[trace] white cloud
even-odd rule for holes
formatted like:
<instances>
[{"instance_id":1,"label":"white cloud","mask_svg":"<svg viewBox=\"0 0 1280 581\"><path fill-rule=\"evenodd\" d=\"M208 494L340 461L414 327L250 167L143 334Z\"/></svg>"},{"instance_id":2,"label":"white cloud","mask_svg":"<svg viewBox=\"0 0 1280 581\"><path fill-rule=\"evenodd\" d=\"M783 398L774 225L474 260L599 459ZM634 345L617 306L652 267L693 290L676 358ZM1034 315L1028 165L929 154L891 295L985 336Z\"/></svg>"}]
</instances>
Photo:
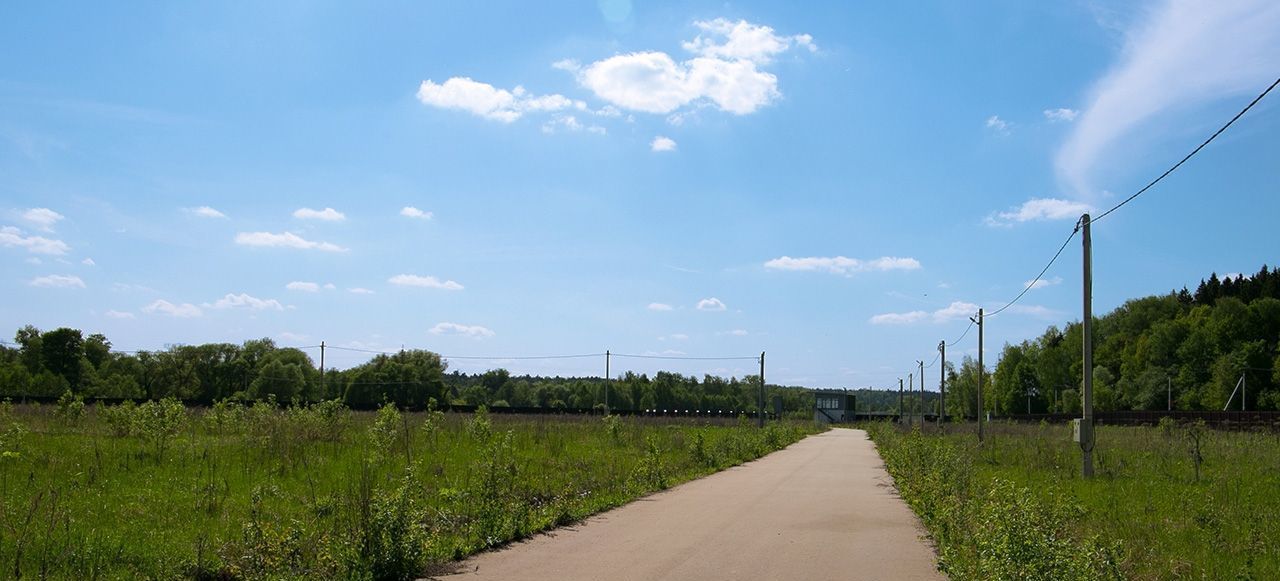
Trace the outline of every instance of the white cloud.
<instances>
[{"instance_id":1,"label":"white cloud","mask_svg":"<svg viewBox=\"0 0 1280 581\"><path fill-rule=\"evenodd\" d=\"M780 97L776 75L759 70L756 63L745 60L729 61L716 58L698 57L679 64L664 52L641 52L614 56L591 64L580 73L579 81L599 97L621 108L656 114L668 114L683 106L698 101L708 101L721 110L740 115L751 113Z\"/></svg>"},{"instance_id":2,"label":"white cloud","mask_svg":"<svg viewBox=\"0 0 1280 581\"><path fill-rule=\"evenodd\" d=\"M527 112L545 112L562 110L576 106L576 102L558 94L539 96L530 95L520 85L510 91L464 77L453 77L438 85L429 79L422 82L417 93L417 99L425 105L446 109L454 109L466 111L478 116L508 123L515 121Z\"/></svg>"},{"instance_id":3,"label":"white cloud","mask_svg":"<svg viewBox=\"0 0 1280 581\"><path fill-rule=\"evenodd\" d=\"M741 337L749 334L747 330L741 329L735 329L728 331L724 333L728 335Z\"/></svg>"},{"instance_id":4,"label":"white cloud","mask_svg":"<svg viewBox=\"0 0 1280 581\"><path fill-rule=\"evenodd\" d=\"M23 248L32 253L52 255L64 255L70 250L69 246L60 240L46 238L39 236L24 236L20 229L10 226L0 227L0 245L7 247L16 247Z\"/></svg>"},{"instance_id":5,"label":"white cloud","mask_svg":"<svg viewBox=\"0 0 1280 581\"><path fill-rule=\"evenodd\" d=\"M1090 97L1070 135L1054 159L1059 176L1078 197L1095 195L1091 182L1104 164L1126 165L1142 152L1124 150L1128 138L1144 127L1155 131L1144 131L1145 139L1158 139L1161 133L1184 130L1186 122L1156 124L1151 121L1165 114L1225 98L1251 96L1267 86L1275 77L1275 66L1280 60L1280 4L1272 0L1245 0L1213 2L1175 0L1158 3L1147 19L1126 32L1126 41L1120 61L1093 86Z\"/></svg>"},{"instance_id":6,"label":"white cloud","mask_svg":"<svg viewBox=\"0 0 1280 581\"><path fill-rule=\"evenodd\" d=\"M702 299L696 305L697 310L717 311L724 311L727 307L720 299L713 297L710 298Z\"/></svg>"},{"instance_id":7,"label":"white cloud","mask_svg":"<svg viewBox=\"0 0 1280 581\"><path fill-rule=\"evenodd\" d=\"M1017 222L1075 219L1079 218L1082 214L1094 210L1091 206L1085 203L1053 198L1040 198L1028 200L1018 207L988 216L985 221L989 226L1007 226Z\"/></svg>"},{"instance_id":8,"label":"white cloud","mask_svg":"<svg viewBox=\"0 0 1280 581\"><path fill-rule=\"evenodd\" d=\"M141 309L143 312L155 314L157 313L177 318L189 318L200 317L203 313L201 309L195 305L188 303L174 304L162 299L159 299Z\"/></svg>"},{"instance_id":9,"label":"white cloud","mask_svg":"<svg viewBox=\"0 0 1280 581\"><path fill-rule=\"evenodd\" d=\"M269 247L280 247L300 249L315 249L328 252L346 252L347 249L331 243L310 241L290 232L286 232L278 234L267 232L241 232L236 235L235 242L239 245Z\"/></svg>"},{"instance_id":10,"label":"white cloud","mask_svg":"<svg viewBox=\"0 0 1280 581\"><path fill-rule=\"evenodd\" d=\"M682 48L699 56L728 60L746 60L761 64L767 64L777 55L793 47L805 47L811 52L816 52L817 48L810 35L778 36L770 26L755 25L743 20L735 22L721 18L708 21L696 21L693 25L702 31L694 40L682 43Z\"/></svg>"},{"instance_id":11,"label":"white cloud","mask_svg":"<svg viewBox=\"0 0 1280 581\"><path fill-rule=\"evenodd\" d=\"M1049 286L1061 284L1063 280L1060 276L1056 276L1050 279L1029 280L1024 283L1024 287L1030 290L1041 289Z\"/></svg>"},{"instance_id":12,"label":"white cloud","mask_svg":"<svg viewBox=\"0 0 1280 581\"><path fill-rule=\"evenodd\" d=\"M322 210L316 210L304 207L294 211L292 215L296 218L301 219L312 219L324 221L342 221L347 217L342 213L328 206Z\"/></svg>"},{"instance_id":13,"label":"white cloud","mask_svg":"<svg viewBox=\"0 0 1280 581\"><path fill-rule=\"evenodd\" d=\"M404 217L428 220L433 219L433 212L428 211L424 211L412 206L406 206L400 210L399 215Z\"/></svg>"},{"instance_id":14,"label":"white cloud","mask_svg":"<svg viewBox=\"0 0 1280 581\"><path fill-rule=\"evenodd\" d=\"M286 284L286 289L296 291L314 293L320 291L320 285L314 282L298 281L293 281Z\"/></svg>"},{"instance_id":15,"label":"white cloud","mask_svg":"<svg viewBox=\"0 0 1280 581\"><path fill-rule=\"evenodd\" d=\"M677 150L677 143L673 140L664 136L656 136L652 141L650 145L653 152L664 152Z\"/></svg>"},{"instance_id":16,"label":"white cloud","mask_svg":"<svg viewBox=\"0 0 1280 581\"><path fill-rule=\"evenodd\" d=\"M858 272L871 271L916 270L921 268L921 264L915 258L883 257L871 260L863 260L841 256L829 257L811 257L795 258L784 256L764 262L765 268L780 270L799 271L824 271L834 274L839 274L848 276Z\"/></svg>"},{"instance_id":17,"label":"white cloud","mask_svg":"<svg viewBox=\"0 0 1280 581\"><path fill-rule=\"evenodd\" d=\"M366 288L358 287L350 288L349 287L348 292L353 294L370 295L375 294L375 291Z\"/></svg>"},{"instance_id":18,"label":"white cloud","mask_svg":"<svg viewBox=\"0 0 1280 581\"><path fill-rule=\"evenodd\" d=\"M976 315L979 305L960 301L956 301L943 308L936 310L931 313L919 310L902 313L888 313L875 315L869 319L870 323L878 325L896 325L917 323L929 320L935 323L944 323L959 319L963 319Z\"/></svg>"},{"instance_id":19,"label":"white cloud","mask_svg":"<svg viewBox=\"0 0 1280 581\"><path fill-rule=\"evenodd\" d=\"M554 62L551 66L556 69L571 72L576 72L581 69L581 64L576 60L567 58Z\"/></svg>"},{"instance_id":20,"label":"white cloud","mask_svg":"<svg viewBox=\"0 0 1280 581\"><path fill-rule=\"evenodd\" d=\"M64 219L64 216L53 210L41 207L43 208L33 208L25 210L21 215L22 219L32 224L38 229L45 232L53 232L53 226L59 221Z\"/></svg>"},{"instance_id":21,"label":"white cloud","mask_svg":"<svg viewBox=\"0 0 1280 581\"><path fill-rule=\"evenodd\" d=\"M448 322L441 322L432 327L429 332L436 335L458 335L478 339L493 337L496 333L485 327L477 325L466 325Z\"/></svg>"},{"instance_id":22,"label":"white cloud","mask_svg":"<svg viewBox=\"0 0 1280 581\"><path fill-rule=\"evenodd\" d=\"M35 278L29 282L29 286L51 288L85 288L85 284L78 276L70 275L48 275Z\"/></svg>"},{"instance_id":23,"label":"white cloud","mask_svg":"<svg viewBox=\"0 0 1280 581\"><path fill-rule=\"evenodd\" d=\"M131 312L119 311L113 310L109 310L104 313L105 317L116 319L134 319L135 315Z\"/></svg>"},{"instance_id":24,"label":"white cloud","mask_svg":"<svg viewBox=\"0 0 1280 581\"><path fill-rule=\"evenodd\" d=\"M87 266L95 266L96 262L91 258L86 257L86 258L81 261L81 264Z\"/></svg>"},{"instance_id":25,"label":"white cloud","mask_svg":"<svg viewBox=\"0 0 1280 581\"><path fill-rule=\"evenodd\" d=\"M284 310L283 304L274 299L260 299L244 293L234 294L229 293L211 305L207 303L203 306L218 309L247 308L254 310Z\"/></svg>"},{"instance_id":26,"label":"white cloud","mask_svg":"<svg viewBox=\"0 0 1280 581\"><path fill-rule=\"evenodd\" d=\"M908 324L918 322L927 318L929 313L922 311L913 311L905 313L888 313L875 315L870 318L870 323L878 325L885 325Z\"/></svg>"},{"instance_id":27,"label":"white cloud","mask_svg":"<svg viewBox=\"0 0 1280 581\"><path fill-rule=\"evenodd\" d=\"M542 125L543 133L552 134L562 129L572 132L586 132L601 135L607 135L607 129L598 125L586 125L582 123L573 115L559 115Z\"/></svg>"},{"instance_id":28,"label":"white cloud","mask_svg":"<svg viewBox=\"0 0 1280 581\"><path fill-rule=\"evenodd\" d=\"M198 206L200 207L188 208L184 208L183 211L194 216L206 218L224 219L228 217L223 213L209 206Z\"/></svg>"},{"instance_id":29,"label":"white cloud","mask_svg":"<svg viewBox=\"0 0 1280 581\"><path fill-rule=\"evenodd\" d=\"M407 286L439 289L455 291L464 289L464 286L452 280L441 281L433 276L422 276L410 274L399 274L388 279L389 283L402 286Z\"/></svg>"},{"instance_id":30,"label":"white cloud","mask_svg":"<svg viewBox=\"0 0 1280 581\"><path fill-rule=\"evenodd\" d=\"M327 283L323 285L323 288L327 290L332 290L336 289L336 285L332 283Z\"/></svg>"},{"instance_id":31,"label":"white cloud","mask_svg":"<svg viewBox=\"0 0 1280 581\"><path fill-rule=\"evenodd\" d=\"M672 306L664 303L652 302L646 307L652 311L669 311L674 310Z\"/></svg>"},{"instance_id":32,"label":"white cloud","mask_svg":"<svg viewBox=\"0 0 1280 581\"><path fill-rule=\"evenodd\" d=\"M1011 124L999 118L999 115L993 115L987 119L985 123L987 128L991 129L997 133L1003 135L1009 135Z\"/></svg>"},{"instance_id":33,"label":"white cloud","mask_svg":"<svg viewBox=\"0 0 1280 581\"><path fill-rule=\"evenodd\" d=\"M1051 122L1069 122L1073 121L1077 118L1079 111L1067 108L1058 108L1056 109L1047 109L1043 111L1043 113L1046 119Z\"/></svg>"}]
</instances>

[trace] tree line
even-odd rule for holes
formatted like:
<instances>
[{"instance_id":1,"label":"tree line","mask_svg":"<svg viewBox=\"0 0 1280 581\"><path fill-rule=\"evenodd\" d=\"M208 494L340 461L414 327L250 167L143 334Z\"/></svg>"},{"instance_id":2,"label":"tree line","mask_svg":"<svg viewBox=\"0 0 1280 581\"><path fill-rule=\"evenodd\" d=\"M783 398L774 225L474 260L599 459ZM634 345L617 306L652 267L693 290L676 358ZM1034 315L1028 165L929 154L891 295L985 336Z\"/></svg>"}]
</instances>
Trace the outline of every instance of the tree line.
<instances>
[{"instance_id":1,"label":"tree line","mask_svg":"<svg viewBox=\"0 0 1280 581\"><path fill-rule=\"evenodd\" d=\"M1280 410L1280 269L1265 267L1252 276L1219 277L1216 273L1201 281L1194 293L1184 289L1166 294L1133 299L1094 321L1094 366L1092 370L1095 410L1164 410L1171 405L1176 410L1222 410L1236 390L1230 407L1238 410L1243 396L1247 410ZM1004 346L996 370L988 376L984 396L987 409L999 414L1036 413L1076 413L1081 409L1083 326L1074 321L1061 329L1052 325L1038 338ZM976 410L978 364L966 356L958 368L948 365L948 414L973 416ZM1237 390L1243 376L1246 389Z\"/></svg>"},{"instance_id":2,"label":"tree line","mask_svg":"<svg viewBox=\"0 0 1280 581\"><path fill-rule=\"evenodd\" d=\"M475 374L448 372L448 361L427 350L404 350L391 354L378 354L362 365L342 370L317 368L310 356L300 349L278 346L269 338L242 342L174 346L160 351L116 352L104 334L84 335L81 330L64 327L45 332L29 325L17 330L13 346L0 346L0 398L58 397L67 392L83 397L155 400L170 397L202 405L224 400L251 401L273 399L278 402L340 400L354 408L371 408L386 402L417 409L436 404L588 409L604 406L606 397L612 409L754 410L758 407L759 375L726 378L710 375L699 377L662 371L652 376L627 372L608 381L599 377L565 377L515 376L503 368ZM772 410L777 399L786 411L811 410L814 396L805 388L768 385L768 409Z\"/></svg>"}]
</instances>

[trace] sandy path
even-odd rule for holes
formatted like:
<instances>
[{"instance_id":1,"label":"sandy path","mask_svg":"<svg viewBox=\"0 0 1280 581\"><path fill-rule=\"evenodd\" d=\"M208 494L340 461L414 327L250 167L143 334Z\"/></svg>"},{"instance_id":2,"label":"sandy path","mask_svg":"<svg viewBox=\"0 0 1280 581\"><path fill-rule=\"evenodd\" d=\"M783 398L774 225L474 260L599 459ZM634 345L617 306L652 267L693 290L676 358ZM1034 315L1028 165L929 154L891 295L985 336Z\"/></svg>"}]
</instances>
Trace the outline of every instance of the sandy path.
<instances>
[{"instance_id":1,"label":"sandy path","mask_svg":"<svg viewBox=\"0 0 1280 581\"><path fill-rule=\"evenodd\" d=\"M862 430L832 429L756 461L639 500L574 525L454 564L449 573L437 578L557 580L603 579L610 581L665 579L713 580L778 579L814 580L823 579L943 579L917 518L898 497L874 447Z\"/></svg>"}]
</instances>

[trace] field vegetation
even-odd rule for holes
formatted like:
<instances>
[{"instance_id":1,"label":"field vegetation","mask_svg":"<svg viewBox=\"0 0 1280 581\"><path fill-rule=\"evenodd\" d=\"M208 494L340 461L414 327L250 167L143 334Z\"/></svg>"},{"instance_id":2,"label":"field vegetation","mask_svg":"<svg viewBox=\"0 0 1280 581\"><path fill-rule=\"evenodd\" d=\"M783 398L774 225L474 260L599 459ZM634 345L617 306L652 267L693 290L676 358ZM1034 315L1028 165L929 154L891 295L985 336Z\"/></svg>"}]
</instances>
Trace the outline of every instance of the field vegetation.
<instances>
[{"instance_id":1,"label":"field vegetation","mask_svg":"<svg viewBox=\"0 0 1280 581\"><path fill-rule=\"evenodd\" d=\"M1280 579L1280 434L1213 431L1200 424L1179 424L1167 421L1156 427L1098 427L1094 479L1081 478L1081 452L1071 440L1070 426L996 423L988 427L986 442L979 446L971 426L951 425L943 435L934 426L908 431L887 422L867 426L903 498L918 513L937 545L941 568L953 579Z\"/></svg>"},{"instance_id":2,"label":"field vegetation","mask_svg":"<svg viewBox=\"0 0 1280 581\"><path fill-rule=\"evenodd\" d=\"M761 431L745 419L677 422L593 416L522 416L429 412L405 413L389 404L374 412L353 412L337 400L282 408L270 400L248 405L222 401L207 409L191 410L172 398L103 408L67 394L56 406L0 405L0 577L100 579L171 578L274 579L309 578L404 579L422 575L432 564L445 562L584 517L669 486L747 461L788 445L816 429L809 423L774 423Z\"/></svg>"}]
</instances>

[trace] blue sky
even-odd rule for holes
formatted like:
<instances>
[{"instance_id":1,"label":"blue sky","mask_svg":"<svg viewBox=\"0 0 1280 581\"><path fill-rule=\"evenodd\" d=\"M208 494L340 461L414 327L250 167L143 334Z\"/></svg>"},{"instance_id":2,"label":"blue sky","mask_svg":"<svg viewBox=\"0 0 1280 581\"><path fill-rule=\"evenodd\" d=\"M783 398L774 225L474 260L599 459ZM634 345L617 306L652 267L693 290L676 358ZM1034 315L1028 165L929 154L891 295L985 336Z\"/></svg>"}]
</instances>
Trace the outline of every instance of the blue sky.
<instances>
[{"instance_id":1,"label":"blue sky","mask_svg":"<svg viewBox=\"0 0 1280 581\"><path fill-rule=\"evenodd\" d=\"M334 345L373 350L418 347L463 357L617 352L654 355L741 356L767 351L770 381L817 386L888 386L964 331L973 309L1003 306L1040 270L1085 209L1104 210L1148 182L1218 127L1280 74L1280 5L1264 0L1227 2L735 3L599 1L531 6L527 3L18 3L0 9L0 328L71 326L106 334L121 350L270 336L283 345ZM1280 117L1273 95L1164 183L1095 227L1095 310L1103 313L1129 298L1193 285L1210 271L1251 273L1278 260ZM1079 316L1080 246L1074 241L1041 286L987 325L987 353ZM599 375L603 359L452 361L453 369ZM613 369L742 375L755 371L750 361L614 360ZM330 350L327 362L350 367L368 355ZM973 333L948 356L977 353Z\"/></svg>"}]
</instances>

